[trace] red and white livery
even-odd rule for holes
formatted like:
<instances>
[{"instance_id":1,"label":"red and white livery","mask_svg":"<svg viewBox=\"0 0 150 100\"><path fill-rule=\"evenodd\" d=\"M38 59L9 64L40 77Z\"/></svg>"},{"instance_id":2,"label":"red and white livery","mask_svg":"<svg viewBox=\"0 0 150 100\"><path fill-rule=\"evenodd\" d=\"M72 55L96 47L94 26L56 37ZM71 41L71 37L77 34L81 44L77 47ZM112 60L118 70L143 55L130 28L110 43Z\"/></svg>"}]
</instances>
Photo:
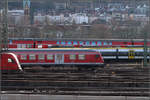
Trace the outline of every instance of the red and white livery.
<instances>
[{"instance_id":1,"label":"red and white livery","mask_svg":"<svg viewBox=\"0 0 150 100\"><path fill-rule=\"evenodd\" d=\"M23 67L30 66L46 66L63 65L67 65L72 66L78 65L81 67L85 65L86 66L90 65L90 67L93 66L99 66L104 64L104 61L100 53L93 50L75 49L13 49L9 51L1 54L1 69L4 70L22 70Z\"/></svg>"},{"instance_id":2,"label":"red and white livery","mask_svg":"<svg viewBox=\"0 0 150 100\"><path fill-rule=\"evenodd\" d=\"M11 48L43 48L60 47L143 47L144 45L144 40L142 39L87 39L83 40L79 39L34 39L30 38L32 39L9 39L8 47ZM147 41L147 46L150 46L150 40Z\"/></svg>"}]
</instances>

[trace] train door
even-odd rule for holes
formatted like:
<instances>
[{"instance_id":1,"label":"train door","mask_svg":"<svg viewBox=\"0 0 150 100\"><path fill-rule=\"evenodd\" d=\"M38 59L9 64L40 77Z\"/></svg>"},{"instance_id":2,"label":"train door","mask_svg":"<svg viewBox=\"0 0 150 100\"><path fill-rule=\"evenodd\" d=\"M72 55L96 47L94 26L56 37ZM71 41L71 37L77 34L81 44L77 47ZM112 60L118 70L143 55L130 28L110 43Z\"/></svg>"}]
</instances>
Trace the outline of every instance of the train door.
<instances>
[{"instance_id":1,"label":"train door","mask_svg":"<svg viewBox=\"0 0 150 100\"><path fill-rule=\"evenodd\" d=\"M64 54L55 54L55 64L63 64L64 62Z\"/></svg>"},{"instance_id":2,"label":"train door","mask_svg":"<svg viewBox=\"0 0 150 100\"><path fill-rule=\"evenodd\" d=\"M135 54L134 50L129 50L128 55L129 60L130 59L134 59L135 55Z\"/></svg>"}]
</instances>

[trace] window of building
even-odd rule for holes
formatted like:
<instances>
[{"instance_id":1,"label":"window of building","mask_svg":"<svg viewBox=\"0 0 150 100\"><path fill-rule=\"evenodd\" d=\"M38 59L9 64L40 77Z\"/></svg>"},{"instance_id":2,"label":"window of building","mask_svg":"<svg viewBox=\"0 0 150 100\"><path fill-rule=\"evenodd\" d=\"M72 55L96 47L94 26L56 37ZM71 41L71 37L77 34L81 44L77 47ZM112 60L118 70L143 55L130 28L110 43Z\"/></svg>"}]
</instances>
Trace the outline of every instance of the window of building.
<instances>
[{"instance_id":1,"label":"window of building","mask_svg":"<svg viewBox=\"0 0 150 100\"><path fill-rule=\"evenodd\" d=\"M72 55L74 54L70 55L69 59L71 60L75 60L76 59L76 55Z\"/></svg>"},{"instance_id":2,"label":"window of building","mask_svg":"<svg viewBox=\"0 0 150 100\"><path fill-rule=\"evenodd\" d=\"M43 54L39 54L38 57L39 60L44 60L45 59L45 55Z\"/></svg>"},{"instance_id":3,"label":"window of building","mask_svg":"<svg viewBox=\"0 0 150 100\"><path fill-rule=\"evenodd\" d=\"M30 54L29 56L29 60L35 60L36 58L35 54Z\"/></svg>"},{"instance_id":4,"label":"window of building","mask_svg":"<svg viewBox=\"0 0 150 100\"><path fill-rule=\"evenodd\" d=\"M28 57L24 54L23 54L21 55L20 56L21 60L26 60L27 58Z\"/></svg>"},{"instance_id":5,"label":"window of building","mask_svg":"<svg viewBox=\"0 0 150 100\"><path fill-rule=\"evenodd\" d=\"M47 56L47 60L53 60L53 55L49 54Z\"/></svg>"},{"instance_id":6,"label":"window of building","mask_svg":"<svg viewBox=\"0 0 150 100\"><path fill-rule=\"evenodd\" d=\"M84 60L85 59L85 55L81 54L83 55L78 55L78 59L80 60Z\"/></svg>"}]
</instances>

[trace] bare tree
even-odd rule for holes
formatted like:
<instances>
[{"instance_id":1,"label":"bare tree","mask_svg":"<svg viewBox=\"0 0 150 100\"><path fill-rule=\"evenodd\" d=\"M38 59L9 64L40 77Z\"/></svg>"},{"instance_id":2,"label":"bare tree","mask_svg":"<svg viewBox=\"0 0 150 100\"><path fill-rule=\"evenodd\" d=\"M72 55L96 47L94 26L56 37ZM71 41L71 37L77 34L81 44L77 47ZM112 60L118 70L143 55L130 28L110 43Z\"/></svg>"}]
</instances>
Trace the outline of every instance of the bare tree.
<instances>
[{"instance_id":1,"label":"bare tree","mask_svg":"<svg viewBox=\"0 0 150 100\"><path fill-rule=\"evenodd\" d=\"M93 38L108 38L110 34L109 35L110 31L109 33L109 28L105 25L100 24L96 24L92 26L91 25L91 30L89 31L91 31L89 35L90 36Z\"/></svg>"}]
</instances>

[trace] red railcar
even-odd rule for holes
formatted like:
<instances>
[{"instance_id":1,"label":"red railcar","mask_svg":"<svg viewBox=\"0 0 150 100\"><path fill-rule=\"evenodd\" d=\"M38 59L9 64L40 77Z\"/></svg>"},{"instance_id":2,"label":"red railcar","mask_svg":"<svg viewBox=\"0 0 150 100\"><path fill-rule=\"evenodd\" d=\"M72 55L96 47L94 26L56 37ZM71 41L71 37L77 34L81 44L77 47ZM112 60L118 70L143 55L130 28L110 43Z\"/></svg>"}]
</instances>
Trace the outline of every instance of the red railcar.
<instances>
[{"instance_id":1,"label":"red railcar","mask_svg":"<svg viewBox=\"0 0 150 100\"><path fill-rule=\"evenodd\" d=\"M62 47L140 47L144 46L144 42L143 41L145 40L141 39L121 39L123 40L119 39L110 39L88 40L66 39L44 39L46 40L42 39L10 39L9 42L9 48L44 48L59 47L57 46ZM149 39L147 45L150 46L150 42Z\"/></svg>"},{"instance_id":2,"label":"red railcar","mask_svg":"<svg viewBox=\"0 0 150 100\"><path fill-rule=\"evenodd\" d=\"M10 69L14 70L18 69L22 70L22 67L27 66L34 66L41 65L39 66L63 65L69 65L71 66L80 65L84 66L83 65L89 66L88 65L96 66L103 65L104 63L104 61L100 53L92 50L70 49L69 50L61 49L14 49L6 53L2 53L1 55L3 59L2 60L2 65L1 69ZM7 57L4 56L8 55L7 56Z\"/></svg>"}]
</instances>

